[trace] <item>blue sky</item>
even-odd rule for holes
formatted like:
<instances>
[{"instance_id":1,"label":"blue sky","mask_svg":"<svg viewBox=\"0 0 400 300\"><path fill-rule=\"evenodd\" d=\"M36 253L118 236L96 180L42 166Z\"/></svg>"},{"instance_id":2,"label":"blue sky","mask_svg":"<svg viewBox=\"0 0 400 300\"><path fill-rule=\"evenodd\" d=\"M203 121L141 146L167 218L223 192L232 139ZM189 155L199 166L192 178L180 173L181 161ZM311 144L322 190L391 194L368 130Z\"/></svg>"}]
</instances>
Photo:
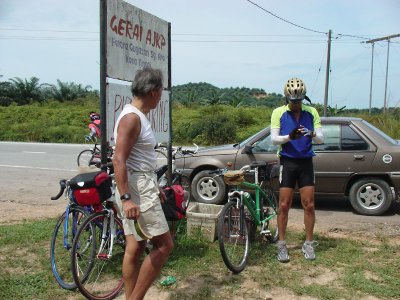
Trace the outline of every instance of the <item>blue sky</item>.
<instances>
[{"instance_id":1,"label":"blue sky","mask_svg":"<svg viewBox=\"0 0 400 300\"><path fill-rule=\"evenodd\" d=\"M239 87L262 88L267 92L283 93L284 81L293 76L302 78L307 85L309 97L315 102L322 104L324 100L327 44L327 31L332 29L331 69L328 105L352 108L369 108L372 45L360 42L400 33L400 1L396 0L305 0L293 1L251 0L255 3L281 18L307 29L300 28L275 17L246 0L204 0L200 1L168 0L129 0L128 2L171 23L172 33L172 84L177 85L192 82L207 82L218 87ZM39 78L41 83L56 83L57 78L64 82L76 82L99 89L99 0L34 0L0 0L0 81L15 77L28 78L35 76ZM372 107L383 107L388 43L384 41L375 44L374 71L372 90ZM400 106L400 38L391 40L389 58L389 78L387 86L388 106Z\"/></svg>"}]
</instances>

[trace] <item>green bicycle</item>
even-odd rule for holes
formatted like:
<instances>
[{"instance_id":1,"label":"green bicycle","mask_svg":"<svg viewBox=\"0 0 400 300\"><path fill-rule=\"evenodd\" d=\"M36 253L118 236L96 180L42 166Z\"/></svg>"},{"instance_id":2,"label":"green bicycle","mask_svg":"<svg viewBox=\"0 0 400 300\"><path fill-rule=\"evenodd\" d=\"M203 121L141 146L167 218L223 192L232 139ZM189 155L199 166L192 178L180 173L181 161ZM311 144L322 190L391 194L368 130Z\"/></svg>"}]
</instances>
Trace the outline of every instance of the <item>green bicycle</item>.
<instances>
[{"instance_id":1,"label":"green bicycle","mask_svg":"<svg viewBox=\"0 0 400 300\"><path fill-rule=\"evenodd\" d=\"M234 187L228 194L228 200L221 212L218 219L218 238L220 251L225 264L233 273L238 274L246 267L250 248L250 242L254 239L257 227L261 226L260 233L268 242L273 243L277 241L278 237L277 214L278 205L277 200L272 188L271 179L275 163L256 162L243 167L238 171L222 171L225 183ZM245 181L245 176L254 175L254 183Z\"/></svg>"}]
</instances>

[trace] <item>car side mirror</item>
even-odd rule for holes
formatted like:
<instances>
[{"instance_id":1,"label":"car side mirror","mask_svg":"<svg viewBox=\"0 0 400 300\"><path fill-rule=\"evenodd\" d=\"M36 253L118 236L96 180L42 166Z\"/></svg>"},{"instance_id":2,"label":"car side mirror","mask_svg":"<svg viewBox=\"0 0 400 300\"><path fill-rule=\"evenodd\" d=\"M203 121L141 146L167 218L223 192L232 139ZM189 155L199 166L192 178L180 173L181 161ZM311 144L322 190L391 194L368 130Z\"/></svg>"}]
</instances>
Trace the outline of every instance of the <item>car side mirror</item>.
<instances>
[{"instance_id":1,"label":"car side mirror","mask_svg":"<svg viewBox=\"0 0 400 300\"><path fill-rule=\"evenodd\" d=\"M245 146L242 152L244 154L252 154L252 146L250 145L245 145Z\"/></svg>"}]
</instances>

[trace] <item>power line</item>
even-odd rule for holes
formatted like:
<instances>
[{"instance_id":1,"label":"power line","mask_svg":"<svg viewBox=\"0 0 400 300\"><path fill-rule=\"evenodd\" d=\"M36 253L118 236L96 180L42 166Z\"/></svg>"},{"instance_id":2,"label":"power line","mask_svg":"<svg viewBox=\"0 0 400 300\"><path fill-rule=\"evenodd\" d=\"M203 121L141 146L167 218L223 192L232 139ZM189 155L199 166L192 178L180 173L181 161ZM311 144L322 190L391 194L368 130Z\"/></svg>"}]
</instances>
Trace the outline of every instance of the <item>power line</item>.
<instances>
[{"instance_id":1,"label":"power line","mask_svg":"<svg viewBox=\"0 0 400 300\"><path fill-rule=\"evenodd\" d=\"M309 31L313 32L327 35L329 33L325 32L319 31L312 29L301 26L285 19L280 17L266 9L255 3L249 0L245 0L257 7L271 15L283 21L292 25L303 29Z\"/></svg>"},{"instance_id":2,"label":"power line","mask_svg":"<svg viewBox=\"0 0 400 300\"><path fill-rule=\"evenodd\" d=\"M32 40L37 41L35 40L43 41L47 40L48 41L73 41L88 42L99 41L99 39L97 38L86 38L66 37L44 37L24 36L0 36L0 39L19 40Z\"/></svg>"},{"instance_id":3,"label":"power line","mask_svg":"<svg viewBox=\"0 0 400 300\"><path fill-rule=\"evenodd\" d=\"M86 33L95 34L99 34L99 32L97 31L87 31L69 30L53 30L39 29L35 29L17 28L0 28L0 30L14 31L18 31L35 32L35 31L42 32L54 32L73 33Z\"/></svg>"},{"instance_id":4,"label":"power line","mask_svg":"<svg viewBox=\"0 0 400 300\"><path fill-rule=\"evenodd\" d=\"M316 37L313 35L283 34L221 34L211 33L213 34L205 33L172 33L172 36L176 36L209 37L271 37L288 38L292 37L299 38ZM10 31L33 32L63 33L94 34L99 34L99 31L92 31L70 30L58 30L38 29L16 28L0 28L0 31ZM331 42L342 43L358 43L360 39L367 40L372 37L368 37L356 35L342 34L337 34L336 40ZM30 39L47 39L47 37L42 37L27 37ZM345 37L353 39L349 40L337 40L340 38L346 38ZM392 41L393 44L400 44L400 42ZM12 39L18 39L14 36L8 36ZM178 42L185 42L182 40L178 40ZM201 42L211 42L209 41L198 41ZM187 42L193 42L191 39ZM3 36L2 38L8 38ZM245 42L244 40L239 42ZM366 43L363 40L362 43ZM356 39L356 41L353 40Z\"/></svg>"}]
</instances>

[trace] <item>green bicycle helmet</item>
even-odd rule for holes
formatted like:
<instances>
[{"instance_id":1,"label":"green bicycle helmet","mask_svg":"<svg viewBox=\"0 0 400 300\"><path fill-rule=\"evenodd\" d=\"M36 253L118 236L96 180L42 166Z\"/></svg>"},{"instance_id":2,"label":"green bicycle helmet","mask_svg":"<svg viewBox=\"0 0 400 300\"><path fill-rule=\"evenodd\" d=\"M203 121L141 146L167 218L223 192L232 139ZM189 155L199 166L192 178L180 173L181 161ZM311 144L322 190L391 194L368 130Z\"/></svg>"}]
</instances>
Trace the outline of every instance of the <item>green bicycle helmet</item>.
<instances>
[{"instance_id":1,"label":"green bicycle helmet","mask_svg":"<svg viewBox=\"0 0 400 300\"><path fill-rule=\"evenodd\" d=\"M305 97L306 91L306 87L304 83L301 79L297 78L290 78L286 83L284 87L284 94L287 100L295 100L299 99L303 100Z\"/></svg>"}]
</instances>

